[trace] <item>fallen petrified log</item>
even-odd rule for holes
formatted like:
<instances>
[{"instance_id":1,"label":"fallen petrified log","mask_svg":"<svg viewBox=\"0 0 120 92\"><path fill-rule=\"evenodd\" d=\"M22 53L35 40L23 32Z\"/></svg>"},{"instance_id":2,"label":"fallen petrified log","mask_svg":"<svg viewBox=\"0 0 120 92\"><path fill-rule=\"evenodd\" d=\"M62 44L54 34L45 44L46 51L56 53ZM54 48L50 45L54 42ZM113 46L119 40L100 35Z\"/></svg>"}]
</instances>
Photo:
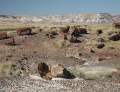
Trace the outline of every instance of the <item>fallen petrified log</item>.
<instances>
[{"instance_id":1,"label":"fallen petrified log","mask_svg":"<svg viewBox=\"0 0 120 92\"><path fill-rule=\"evenodd\" d=\"M21 28L16 30L18 35L30 35L32 31L32 29L30 28Z\"/></svg>"},{"instance_id":2,"label":"fallen petrified log","mask_svg":"<svg viewBox=\"0 0 120 92\"><path fill-rule=\"evenodd\" d=\"M69 78L74 78L74 76L68 71L66 70L68 69L64 68L64 66L59 64L51 66L48 66L48 65L44 63L40 63L39 65L38 63L38 71L41 77L45 79L49 80L56 77Z\"/></svg>"},{"instance_id":3,"label":"fallen petrified log","mask_svg":"<svg viewBox=\"0 0 120 92\"><path fill-rule=\"evenodd\" d=\"M120 33L114 33L110 35L109 36L109 40L116 41L120 40Z\"/></svg>"},{"instance_id":4,"label":"fallen petrified log","mask_svg":"<svg viewBox=\"0 0 120 92\"><path fill-rule=\"evenodd\" d=\"M8 38L7 32L0 32L0 40L2 40Z\"/></svg>"},{"instance_id":5,"label":"fallen petrified log","mask_svg":"<svg viewBox=\"0 0 120 92\"><path fill-rule=\"evenodd\" d=\"M117 23L113 23L113 26L116 28L120 28L120 23L119 22Z\"/></svg>"}]
</instances>

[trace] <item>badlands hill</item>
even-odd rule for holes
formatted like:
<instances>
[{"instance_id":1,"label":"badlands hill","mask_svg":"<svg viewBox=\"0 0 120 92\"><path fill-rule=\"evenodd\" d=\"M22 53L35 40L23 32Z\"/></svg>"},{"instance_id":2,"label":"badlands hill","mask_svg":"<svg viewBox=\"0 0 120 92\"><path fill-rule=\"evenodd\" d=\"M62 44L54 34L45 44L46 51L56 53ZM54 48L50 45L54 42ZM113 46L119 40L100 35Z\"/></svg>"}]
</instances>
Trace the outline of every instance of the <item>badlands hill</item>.
<instances>
[{"instance_id":1,"label":"badlands hill","mask_svg":"<svg viewBox=\"0 0 120 92\"><path fill-rule=\"evenodd\" d=\"M47 21L51 22L66 23L91 23L89 24L94 23L92 24L96 23L94 24L98 23L97 24L107 23L111 23L115 21L120 21L120 16L118 15L116 15L114 16L108 13L98 13L96 14L92 13L90 14L76 14L62 15L46 16L38 16L40 17L32 16L14 16L4 15L0 15L0 21L5 21L3 22L8 21L12 21L16 22L29 23L44 22L49 22Z\"/></svg>"}]
</instances>

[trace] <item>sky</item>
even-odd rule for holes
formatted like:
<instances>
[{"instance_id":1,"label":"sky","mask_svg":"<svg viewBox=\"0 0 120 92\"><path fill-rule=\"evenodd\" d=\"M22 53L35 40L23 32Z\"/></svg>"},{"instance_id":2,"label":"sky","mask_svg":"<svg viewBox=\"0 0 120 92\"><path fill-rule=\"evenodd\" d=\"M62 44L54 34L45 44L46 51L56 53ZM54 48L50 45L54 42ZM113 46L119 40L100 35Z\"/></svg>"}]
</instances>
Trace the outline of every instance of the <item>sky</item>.
<instances>
[{"instance_id":1,"label":"sky","mask_svg":"<svg viewBox=\"0 0 120 92\"><path fill-rule=\"evenodd\" d=\"M37 15L35 16L44 15L53 15L66 14L70 14L87 13L105 13L120 14L120 0L0 0L0 15L4 14L9 15Z\"/></svg>"}]
</instances>

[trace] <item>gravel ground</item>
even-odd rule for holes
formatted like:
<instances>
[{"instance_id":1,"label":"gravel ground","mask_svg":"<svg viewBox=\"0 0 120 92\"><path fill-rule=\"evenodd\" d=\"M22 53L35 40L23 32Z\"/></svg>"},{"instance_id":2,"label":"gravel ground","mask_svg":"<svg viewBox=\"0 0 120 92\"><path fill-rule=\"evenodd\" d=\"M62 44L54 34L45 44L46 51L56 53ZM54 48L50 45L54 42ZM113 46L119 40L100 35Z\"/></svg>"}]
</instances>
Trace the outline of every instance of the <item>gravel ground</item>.
<instances>
[{"instance_id":1,"label":"gravel ground","mask_svg":"<svg viewBox=\"0 0 120 92\"><path fill-rule=\"evenodd\" d=\"M86 80L75 78L77 79L60 79L56 78L56 79L50 81L42 80L43 79L38 80L30 79L30 77L15 77L17 78L12 78L1 80L0 81L0 92L120 92L120 84L119 82L115 83L117 82L113 82L106 80L108 81L102 80L104 81L96 80Z\"/></svg>"},{"instance_id":2,"label":"gravel ground","mask_svg":"<svg viewBox=\"0 0 120 92\"><path fill-rule=\"evenodd\" d=\"M65 55L66 51L65 50L67 49L56 48L52 45L51 44L54 40L55 39L51 40L46 37L44 31L43 33L39 33L34 35L28 36L15 36L15 39L18 45L14 46L8 46L1 44L0 45L0 63L9 63L9 62L22 65L26 68L27 71L27 68L32 75L33 72L33 74L37 72L37 64L41 62L45 62L51 65L56 64L62 64L66 67L74 66L83 64L84 62L89 62L89 58L90 58L90 62L95 63L97 63L91 61L96 61L96 57L97 58L102 55L105 56L103 57L110 56L111 58L111 63L109 62L105 63L109 66L109 65L113 65L119 67L120 67L120 63L118 62L120 59L118 59L120 55L120 53L114 52L117 51L119 52L119 49L111 50L110 50L112 53L112 55L110 54L108 54L109 49L107 48L103 48L103 50L96 50L96 52L94 53L92 53L88 50L91 48L82 48L86 46L84 42L81 43L74 46L71 45L72 51L70 49L70 53L72 56L77 49L77 54L80 52L82 56L80 56L80 59L72 58L76 56L70 57L66 57ZM0 92L120 92L120 84L119 80L115 81L110 81L109 79L105 80L94 80L74 79L55 79L50 81L46 81L42 79L38 80L30 79L30 77L29 76L25 77L19 77L0 79ZM116 62L115 64L113 61L113 57L112 56L113 54ZM102 60L101 62L97 62L103 65L105 64ZM6 40L1 40L0 43L4 42ZM83 59L85 58L86 60L82 60L83 57ZM100 52L101 51L100 55L98 52ZM105 51L106 49L106 53ZM104 51L104 55L103 53ZM95 60L94 59L95 56Z\"/></svg>"}]
</instances>

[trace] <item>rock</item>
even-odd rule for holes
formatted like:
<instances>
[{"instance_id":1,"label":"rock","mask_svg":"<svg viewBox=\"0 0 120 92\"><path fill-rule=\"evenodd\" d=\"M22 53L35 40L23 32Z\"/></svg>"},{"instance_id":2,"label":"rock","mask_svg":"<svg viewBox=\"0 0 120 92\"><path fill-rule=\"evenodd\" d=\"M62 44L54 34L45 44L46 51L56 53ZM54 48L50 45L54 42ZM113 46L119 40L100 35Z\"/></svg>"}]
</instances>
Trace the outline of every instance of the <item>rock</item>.
<instances>
[{"instance_id":1,"label":"rock","mask_svg":"<svg viewBox=\"0 0 120 92\"><path fill-rule=\"evenodd\" d=\"M81 33L85 33L83 32L82 32L76 27L75 27L72 32L71 35L73 37L77 37L75 38L81 37Z\"/></svg>"},{"instance_id":2,"label":"rock","mask_svg":"<svg viewBox=\"0 0 120 92\"><path fill-rule=\"evenodd\" d=\"M70 42L66 40L58 38L59 39L55 39L55 41L53 43L55 47L62 48L70 46Z\"/></svg>"},{"instance_id":3,"label":"rock","mask_svg":"<svg viewBox=\"0 0 120 92\"><path fill-rule=\"evenodd\" d=\"M30 28L21 28L16 30L18 35L30 35L32 31L32 29Z\"/></svg>"},{"instance_id":4,"label":"rock","mask_svg":"<svg viewBox=\"0 0 120 92\"><path fill-rule=\"evenodd\" d=\"M87 34L87 29L83 28L74 27L74 28L71 33L70 35L72 36L68 37L70 41L70 42L75 43L80 43L81 42L80 37L82 37L82 34Z\"/></svg>"},{"instance_id":5,"label":"rock","mask_svg":"<svg viewBox=\"0 0 120 92\"><path fill-rule=\"evenodd\" d=\"M78 66L74 69L71 69L71 72L77 77L81 77L85 79L97 79L106 78L110 76L112 76L112 74L118 72L118 70L116 68L112 67L105 66L91 65L84 65L82 66Z\"/></svg>"},{"instance_id":6,"label":"rock","mask_svg":"<svg viewBox=\"0 0 120 92\"><path fill-rule=\"evenodd\" d=\"M38 64L38 71L41 77L46 80L51 80L52 78L52 77L49 66L45 63L42 63Z\"/></svg>"},{"instance_id":7,"label":"rock","mask_svg":"<svg viewBox=\"0 0 120 92\"><path fill-rule=\"evenodd\" d=\"M61 65L53 65L55 66L51 66L51 75L54 77L63 77L64 75L64 67Z\"/></svg>"},{"instance_id":8,"label":"rock","mask_svg":"<svg viewBox=\"0 0 120 92\"><path fill-rule=\"evenodd\" d=\"M48 65L44 63L40 63L39 65L38 63L38 71L41 77L47 76L46 75L49 71L49 66Z\"/></svg>"},{"instance_id":9,"label":"rock","mask_svg":"<svg viewBox=\"0 0 120 92\"><path fill-rule=\"evenodd\" d=\"M119 22L117 23L113 23L113 26L116 28L120 29L120 23Z\"/></svg>"},{"instance_id":10,"label":"rock","mask_svg":"<svg viewBox=\"0 0 120 92\"><path fill-rule=\"evenodd\" d=\"M98 61L102 61L106 59L107 58L101 57L100 58L99 56Z\"/></svg>"},{"instance_id":11,"label":"rock","mask_svg":"<svg viewBox=\"0 0 120 92\"><path fill-rule=\"evenodd\" d=\"M40 27L39 32L42 32L44 30L41 28Z\"/></svg>"},{"instance_id":12,"label":"rock","mask_svg":"<svg viewBox=\"0 0 120 92\"><path fill-rule=\"evenodd\" d=\"M101 49L106 45L103 43L98 43L97 46L97 48Z\"/></svg>"},{"instance_id":13,"label":"rock","mask_svg":"<svg viewBox=\"0 0 120 92\"><path fill-rule=\"evenodd\" d=\"M63 65L58 64L58 65L51 66L51 71L50 69L52 77L56 77L69 78L74 78L74 77L66 68L65 69Z\"/></svg>"},{"instance_id":14,"label":"rock","mask_svg":"<svg viewBox=\"0 0 120 92\"><path fill-rule=\"evenodd\" d=\"M120 40L120 33L114 33L109 36L109 40L116 41Z\"/></svg>"},{"instance_id":15,"label":"rock","mask_svg":"<svg viewBox=\"0 0 120 92\"><path fill-rule=\"evenodd\" d=\"M0 40L2 40L8 38L7 32L0 32Z\"/></svg>"},{"instance_id":16,"label":"rock","mask_svg":"<svg viewBox=\"0 0 120 92\"><path fill-rule=\"evenodd\" d=\"M41 77L47 80L52 80L50 79L58 77L65 78L74 78L74 77L68 70L67 72L67 68L66 70L63 65L58 64L56 65L48 66L48 65L44 63L40 63L38 66L38 70Z\"/></svg>"},{"instance_id":17,"label":"rock","mask_svg":"<svg viewBox=\"0 0 120 92\"><path fill-rule=\"evenodd\" d=\"M103 33L104 32L100 29L97 30L97 35L99 35Z\"/></svg>"},{"instance_id":18,"label":"rock","mask_svg":"<svg viewBox=\"0 0 120 92\"><path fill-rule=\"evenodd\" d=\"M79 33L82 34L87 34L87 29L85 28L78 28Z\"/></svg>"},{"instance_id":19,"label":"rock","mask_svg":"<svg viewBox=\"0 0 120 92\"><path fill-rule=\"evenodd\" d=\"M95 53L95 50L91 48L90 51L91 53Z\"/></svg>"},{"instance_id":20,"label":"rock","mask_svg":"<svg viewBox=\"0 0 120 92\"><path fill-rule=\"evenodd\" d=\"M79 56L82 56L82 53L79 53Z\"/></svg>"},{"instance_id":21,"label":"rock","mask_svg":"<svg viewBox=\"0 0 120 92\"><path fill-rule=\"evenodd\" d=\"M80 43L82 41L77 38L73 36L72 36L70 40L71 43Z\"/></svg>"}]
</instances>

